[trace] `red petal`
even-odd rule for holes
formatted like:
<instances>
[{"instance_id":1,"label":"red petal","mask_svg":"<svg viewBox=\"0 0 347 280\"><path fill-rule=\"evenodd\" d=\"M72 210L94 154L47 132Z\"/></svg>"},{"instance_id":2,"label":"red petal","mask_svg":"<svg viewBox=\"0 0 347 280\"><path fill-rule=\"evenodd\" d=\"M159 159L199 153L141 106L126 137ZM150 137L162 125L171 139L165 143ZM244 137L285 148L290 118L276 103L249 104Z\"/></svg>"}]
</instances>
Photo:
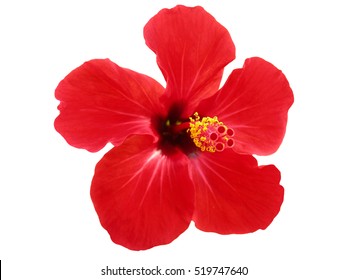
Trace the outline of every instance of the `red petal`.
<instances>
[{"instance_id":1,"label":"red petal","mask_svg":"<svg viewBox=\"0 0 347 280\"><path fill-rule=\"evenodd\" d=\"M116 145L120 144L129 134L141 134L152 133L150 126L150 119L153 113L158 111L159 97L164 90L161 85L149 77L120 67L106 58L105 60L92 60L86 63L74 70L61 81L56 90L56 98L61 101L59 106L60 114L55 121L55 128L66 140L70 145L92 151L97 151L104 147L107 142L111 142Z\"/></svg>"},{"instance_id":2,"label":"red petal","mask_svg":"<svg viewBox=\"0 0 347 280\"><path fill-rule=\"evenodd\" d=\"M253 232L259 229L265 229L279 212L283 199L284 189L279 185L280 177L280 173L274 165L258 167L257 162L252 156L246 155L240 155L236 153L230 148L220 153L203 153L192 160L191 169L191 177L194 178L195 191L196 195L195 202L195 209L193 220L195 221L196 227L204 231L210 231L222 234L241 233L246 233Z\"/></svg>"},{"instance_id":3,"label":"red petal","mask_svg":"<svg viewBox=\"0 0 347 280\"><path fill-rule=\"evenodd\" d=\"M235 47L227 30L221 25L208 13L201 7L190 8L179 5L172 9L163 9L148 22L144 29L144 34L147 45L157 54L157 61L167 81L167 95L171 102L181 102L185 103L187 99L190 106L187 110L193 110L199 101L213 94L218 90L224 67L235 58Z\"/></svg>"},{"instance_id":4,"label":"red petal","mask_svg":"<svg viewBox=\"0 0 347 280\"><path fill-rule=\"evenodd\" d=\"M220 120L234 129L234 150L240 153L267 155L276 151L282 142L286 128L288 111L294 100L292 91L286 78L283 73L270 63L260 58L251 58L246 60L243 68L234 70L225 84L218 94L203 102L197 112L203 111L207 114L212 116L217 115Z\"/></svg>"},{"instance_id":5,"label":"red petal","mask_svg":"<svg viewBox=\"0 0 347 280\"><path fill-rule=\"evenodd\" d=\"M102 226L107 230L114 242L133 250L147 249L155 246L169 243L179 236L189 226L193 211L193 187L187 171L187 159L182 153L171 157L162 156L153 143L153 137L146 135L129 137L119 148L114 148L105 155L97 165L91 188L91 196Z\"/></svg>"}]
</instances>

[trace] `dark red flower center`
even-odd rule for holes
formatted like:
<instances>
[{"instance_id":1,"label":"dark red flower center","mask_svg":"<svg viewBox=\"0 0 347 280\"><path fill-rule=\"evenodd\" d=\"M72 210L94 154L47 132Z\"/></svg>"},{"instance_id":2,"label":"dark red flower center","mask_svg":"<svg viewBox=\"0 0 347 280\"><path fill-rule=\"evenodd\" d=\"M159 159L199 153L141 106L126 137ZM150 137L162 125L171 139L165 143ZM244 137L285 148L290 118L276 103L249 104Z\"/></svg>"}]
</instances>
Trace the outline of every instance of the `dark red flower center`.
<instances>
[{"instance_id":1,"label":"dark red flower center","mask_svg":"<svg viewBox=\"0 0 347 280\"><path fill-rule=\"evenodd\" d=\"M220 152L233 146L234 142L232 138L234 131L218 120L217 116L211 117L205 116L201 118L196 111L194 115L187 118L182 118L180 113L181 111L179 106L172 106L171 109L166 117L157 117L153 119L154 129L159 136L158 147L164 154L170 154L175 153L178 149L188 155L194 154L200 151L205 152Z\"/></svg>"},{"instance_id":2,"label":"dark red flower center","mask_svg":"<svg viewBox=\"0 0 347 280\"><path fill-rule=\"evenodd\" d=\"M182 106L178 105L173 105L166 116L155 116L152 120L152 126L159 138L158 143L158 149L162 151L162 153L168 155L173 154L180 150L186 154L189 155L197 152L198 150L191 139L189 134L186 132L189 127L189 118L182 117Z\"/></svg>"}]
</instances>

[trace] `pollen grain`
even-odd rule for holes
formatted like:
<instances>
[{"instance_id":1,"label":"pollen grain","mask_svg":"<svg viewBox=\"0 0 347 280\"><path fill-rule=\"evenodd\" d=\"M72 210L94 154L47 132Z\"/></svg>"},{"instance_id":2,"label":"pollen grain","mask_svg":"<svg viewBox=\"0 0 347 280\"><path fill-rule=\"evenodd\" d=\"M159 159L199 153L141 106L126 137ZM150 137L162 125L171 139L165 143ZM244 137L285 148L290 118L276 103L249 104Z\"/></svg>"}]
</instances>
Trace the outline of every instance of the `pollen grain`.
<instances>
[{"instance_id":1,"label":"pollen grain","mask_svg":"<svg viewBox=\"0 0 347 280\"><path fill-rule=\"evenodd\" d=\"M201 151L214 152L220 152L227 148L232 147L234 142L232 138L234 133L232 129L223 124L216 116L212 117L200 117L197 112L190 118L190 126L187 130L194 143Z\"/></svg>"}]
</instances>

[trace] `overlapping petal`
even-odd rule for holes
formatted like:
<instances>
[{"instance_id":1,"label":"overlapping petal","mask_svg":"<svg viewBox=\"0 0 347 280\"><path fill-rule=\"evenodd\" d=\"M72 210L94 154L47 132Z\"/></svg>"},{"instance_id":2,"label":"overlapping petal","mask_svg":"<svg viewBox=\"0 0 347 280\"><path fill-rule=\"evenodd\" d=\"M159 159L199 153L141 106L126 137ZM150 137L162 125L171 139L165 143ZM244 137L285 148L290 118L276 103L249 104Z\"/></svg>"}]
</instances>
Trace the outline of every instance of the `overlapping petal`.
<instances>
[{"instance_id":1,"label":"overlapping petal","mask_svg":"<svg viewBox=\"0 0 347 280\"><path fill-rule=\"evenodd\" d=\"M97 165L91 188L91 196L102 226L108 231L113 241L130 249L136 250L147 249L157 245L166 244L172 241L188 227L192 217L194 200L193 187L187 169L187 159L183 154L177 153L169 157L164 156L158 151L152 137L147 135L129 137L119 148L114 148L107 153Z\"/></svg>"},{"instance_id":2,"label":"overlapping petal","mask_svg":"<svg viewBox=\"0 0 347 280\"><path fill-rule=\"evenodd\" d=\"M216 95L202 102L197 110L208 115L217 115L219 119L234 129L235 134L234 137L235 143L234 150L240 153L267 155L276 151L282 142L286 128L288 111L293 102L293 94L288 82L283 73L270 63L260 58L255 58L246 59L243 68L234 70L225 84Z\"/></svg>"},{"instance_id":3,"label":"overlapping petal","mask_svg":"<svg viewBox=\"0 0 347 280\"><path fill-rule=\"evenodd\" d=\"M208 13L201 7L196 7L192 8L181 6L177 6L172 9L163 9L147 23L144 29L144 35L147 45L156 53L158 64L167 82L167 87L165 97L168 97L170 103L177 102L189 106L184 110L191 112L200 100L212 95L218 90L224 67L235 58L235 47L227 30L221 25Z\"/></svg>"},{"instance_id":4,"label":"overlapping petal","mask_svg":"<svg viewBox=\"0 0 347 280\"><path fill-rule=\"evenodd\" d=\"M231 149L227 149L221 153L203 153L191 160L190 171L195 188L195 211L193 217L196 227L204 231L210 231L225 234L237 233L237 234L253 232L259 229L265 229L273 220L279 211L283 200L284 189L279 185L280 179L280 172L273 165L258 167L256 159L249 155L240 155L236 153Z\"/></svg>"},{"instance_id":5,"label":"overlapping petal","mask_svg":"<svg viewBox=\"0 0 347 280\"><path fill-rule=\"evenodd\" d=\"M83 148L93 152L100 150L108 141L118 146L129 134L151 134L150 121L153 112L160 112L160 107L159 98L165 89L157 82L149 77L121 67L107 59L96 59L85 63L66 76L59 84L55 93L57 99L61 101L59 106L60 114L55 121L55 128L66 140L69 144L78 148Z\"/></svg>"}]
</instances>

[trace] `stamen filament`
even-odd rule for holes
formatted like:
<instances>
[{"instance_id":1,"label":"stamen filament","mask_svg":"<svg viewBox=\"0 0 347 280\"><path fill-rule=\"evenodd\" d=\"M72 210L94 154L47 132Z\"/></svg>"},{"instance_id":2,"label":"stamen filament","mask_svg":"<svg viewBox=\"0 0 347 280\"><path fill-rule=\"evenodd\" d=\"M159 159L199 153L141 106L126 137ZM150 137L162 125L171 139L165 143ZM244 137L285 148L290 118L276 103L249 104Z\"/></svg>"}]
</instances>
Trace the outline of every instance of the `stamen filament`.
<instances>
[{"instance_id":1,"label":"stamen filament","mask_svg":"<svg viewBox=\"0 0 347 280\"><path fill-rule=\"evenodd\" d=\"M186 131L190 126L190 122L182 122L184 123L179 123L172 126L172 129L173 133L178 133L184 131Z\"/></svg>"}]
</instances>

